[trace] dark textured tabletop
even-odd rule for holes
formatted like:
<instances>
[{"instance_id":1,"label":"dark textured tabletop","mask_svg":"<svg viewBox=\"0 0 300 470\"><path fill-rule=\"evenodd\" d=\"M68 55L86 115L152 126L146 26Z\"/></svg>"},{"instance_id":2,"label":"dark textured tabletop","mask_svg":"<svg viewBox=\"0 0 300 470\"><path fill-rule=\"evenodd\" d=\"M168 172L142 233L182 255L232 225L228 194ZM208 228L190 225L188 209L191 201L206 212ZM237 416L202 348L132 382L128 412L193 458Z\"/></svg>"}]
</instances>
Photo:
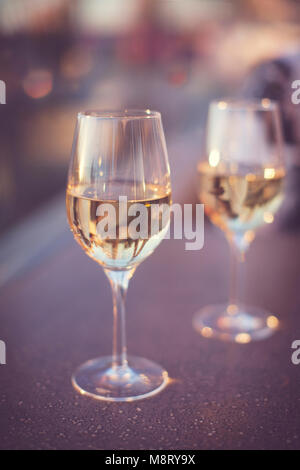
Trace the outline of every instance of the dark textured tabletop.
<instances>
[{"instance_id":1,"label":"dark textured tabletop","mask_svg":"<svg viewBox=\"0 0 300 470\"><path fill-rule=\"evenodd\" d=\"M192 329L192 317L197 309L207 304L226 300L228 285L228 247L221 232L207 223L204 248L200 251L186 251L182 240L165 240L151 257L138 268L129 287L127 303L127 332L129 353L149 358L164 365L172 379L170 385L156 397L131 403L116 403L98 402L75 393L69 378L76 367L88 359L110 353L112 333L112 306L110 288L101 268L84 254L66 230L59 243L54 243L47 255L34 260L29 268L20 272L2 286L0 293L0 338L7 343L7 365L0 365L0 448L5 449L289 449L300 448L300 367L291 363L291 342L300 338L300 234L283 231L275 224L260 231L247 256L247 276L245 299L278 314L282 328L266 341L241 344L226 343L201 337ZM177 198L184 203L184 190L177 185Z\"/></svg>"}]
</instances>

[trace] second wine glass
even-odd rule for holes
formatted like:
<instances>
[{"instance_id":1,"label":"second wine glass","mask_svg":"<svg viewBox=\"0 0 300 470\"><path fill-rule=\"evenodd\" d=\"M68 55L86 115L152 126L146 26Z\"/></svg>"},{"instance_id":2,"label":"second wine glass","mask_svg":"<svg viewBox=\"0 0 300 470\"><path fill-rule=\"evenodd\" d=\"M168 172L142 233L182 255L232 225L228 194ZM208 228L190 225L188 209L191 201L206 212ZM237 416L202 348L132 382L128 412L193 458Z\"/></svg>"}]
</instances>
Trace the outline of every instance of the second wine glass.
<instances>
[{"instance_id":1,"label":"second wine glass","mask_svg":"<svg viewBox=\"0 0 300 470\"><path fill-rule=\"evenodd\" d=\"M259 102L218 101L210 104L207 127L206 158L198 165L198 194L200 201L204 203L206 214L214 224L223 230L231 247L230 299L228 303L204 307L194 318L194 327L205 337L216 337L241 343L245 343L267 337L277 328L279 322L275 315L260 308L243 304L239 299L237 285L242 275L241 271L244 265L245 253L255 236L256 230L262 225L273 221L274 215L280 206L283 198L283 185L285 173L282 150L282 136L280 118L277 104L265 99Z\"/></svg>"}]
</instances>

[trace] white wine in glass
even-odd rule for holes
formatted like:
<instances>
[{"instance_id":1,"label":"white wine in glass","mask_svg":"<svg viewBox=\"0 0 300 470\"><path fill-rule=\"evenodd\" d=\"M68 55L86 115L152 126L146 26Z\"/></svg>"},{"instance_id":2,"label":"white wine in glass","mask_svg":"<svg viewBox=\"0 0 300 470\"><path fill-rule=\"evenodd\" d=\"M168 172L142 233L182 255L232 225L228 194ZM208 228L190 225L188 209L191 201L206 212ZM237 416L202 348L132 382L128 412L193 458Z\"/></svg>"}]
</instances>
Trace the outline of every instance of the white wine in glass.
<instances>
[{"instance_id":1,"label":"white wine in glass","mask_svg":"<svg viewBox=\"0 0 300 470\"><path fill-rule=\"evenodd\" d=\"M132 199L128 198L126 204L126 212L130 211L130 207L137 204L141 204L147 209L147 223L146 230L149 235L144 238L139 237L135 239L131 238L128 229L135 216L127 216L123 225L116 224L116 234L115 238L102 238L97 229L97 225L105 216L98 215L102 206L108 203L114 208L117 222L119 219L119 200L102 199L102 195L88 195L94 191L80 186L68 187L66 201L69 224L76 239L89 256L107 268L118 269L127 269L135 267L151 254L163 239L169 227L169 219L164 219L160 218L157 222L159 223L157 232L151 235L151 227L156 223L153 219L155 212L152 211L154 205L160 206L163 204L170 205L171 199L171 193L166 194L166 188L155 185L146 185L145 190L145 197L142 199ZM125 230L126 235L120 238L120 233ZM118 191L116 186L114 190Z\"/></svg>"},{"instance_id":2,"label":"white wine in glass","mask_svg":"<svg viewBox=\"0 0 300 470\"><path fill-rule=\"evenodd\" d=\"M148 110L127 110L119 112L97 111L90 111L79 114L75 133L66 194L66 202L68 222L76 240L88 256L101 265L110 282L113 296L113 348L112 355L93 359L80 366L72 378L73 385L79 392L97 399L112 401L131 401L148 397L162 390L168 384L168 375L164 368L149 360L139 357L127 356L125 326L125 299L129 281L139 264L149 256L161 242L169 227L169 211L166 218L162 216L163 212L153 210L154 206L168 208L171 203L170 173L166 146L160 113ZM144 209L144 219L134 233L129 230L136 217L136 208L138 204L139 210ZM112 232L98 229L102 225L112 227Z\"/></svg>"},{"instance_id":3,"label":"white wine in glass","mask_svg":"<svg viewBox=\"0 0 300 470\"><path fill-rule=\"evenodd\" d=\"M204 336L245 343L267 337L277 328L279 322L276 316L257 307L243 305L238 298L237 287L246 251L255 236L255 231L265 223L271 223L283 199L285 171L282 155L282 137L280 120L277 104L266 99L259 102L243 102L227 101L213 102L210 106L207 133L207 148L206 159L198 164L198 198L205 206L205 212L212 222L223 230L231 246L232 260L230 298L228 304L212 305L204 308L194 316L194 326Z\"/></svg>"}]
</instances>

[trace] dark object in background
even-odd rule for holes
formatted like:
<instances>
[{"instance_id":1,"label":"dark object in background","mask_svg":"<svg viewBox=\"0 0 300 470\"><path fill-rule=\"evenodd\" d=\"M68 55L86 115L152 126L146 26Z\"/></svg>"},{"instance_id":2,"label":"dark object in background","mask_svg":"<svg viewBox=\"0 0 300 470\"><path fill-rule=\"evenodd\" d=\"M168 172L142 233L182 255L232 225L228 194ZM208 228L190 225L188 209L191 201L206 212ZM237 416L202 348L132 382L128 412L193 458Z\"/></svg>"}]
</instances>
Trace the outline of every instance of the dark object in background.
<instances>
[{"instance_id":1,"label":"dark object in background","mask_svg":"<svg viewBox=\"0 0 300 470\"><path fill-rule=\"evenodd\" d=\"M282 120L284 141L287 146L286 154L287 168L286 202L285 209L281 215L281 222L282 228L291 231L300 231L300 105L293 104L291 97L294 90L292 84L294 80L300 79L300 53L293 53L268 62L263 63L254 68L245 82L241 92L242 97L247 98L267 98L279 102Z\"/></svg>"}]
</instances>

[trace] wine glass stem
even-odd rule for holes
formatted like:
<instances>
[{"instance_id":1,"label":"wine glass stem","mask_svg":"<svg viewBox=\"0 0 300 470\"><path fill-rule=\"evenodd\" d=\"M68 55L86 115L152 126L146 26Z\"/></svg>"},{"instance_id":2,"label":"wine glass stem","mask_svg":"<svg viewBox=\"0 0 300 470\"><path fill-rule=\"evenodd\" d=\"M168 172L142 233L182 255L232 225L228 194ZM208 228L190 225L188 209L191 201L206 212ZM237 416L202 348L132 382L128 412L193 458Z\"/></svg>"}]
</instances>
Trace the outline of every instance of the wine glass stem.
<instances>
[{"instance_id":1,"label":"wine glass stem","mask_svg":"<svg viewBox=\"0 0 300 470\"><path fill-rule=\"evenodd\" d=\"M126 334L126 319L125 302L129 279L133 274L129 271L116 271L105 269L105 272L111 284L113 300L113 339L112 362L112 368L127 367L127 357Z\"/></svg>"},{"instance_id":2,"label":"wine glass stem","mask_svg":"<svg viewBox=\"0 0 300 470\"><path fill-rule=\"evenodd\" d=\"M241 289L239 288L243 287L243 283L245 259L245 254L237 245L232 237L227 237L230 245L230 277L229 300L228 306L229 308L228 313L232 314L236 313L240 302Z\"/></svg>"},{"instance_id":3,"label":"wine glass stem","mask_svg":"<svg viewBox=\"0 0 300 470\"><path fill-rule=\"evenodd\" d=\"M127 366L127 355L126 336L125 301L127 288L124 288L116 283L112 288L113 296L113 352L112 354L113 358L112 365L114 367L123 366Z\"/></svg>"}]
</instances>

